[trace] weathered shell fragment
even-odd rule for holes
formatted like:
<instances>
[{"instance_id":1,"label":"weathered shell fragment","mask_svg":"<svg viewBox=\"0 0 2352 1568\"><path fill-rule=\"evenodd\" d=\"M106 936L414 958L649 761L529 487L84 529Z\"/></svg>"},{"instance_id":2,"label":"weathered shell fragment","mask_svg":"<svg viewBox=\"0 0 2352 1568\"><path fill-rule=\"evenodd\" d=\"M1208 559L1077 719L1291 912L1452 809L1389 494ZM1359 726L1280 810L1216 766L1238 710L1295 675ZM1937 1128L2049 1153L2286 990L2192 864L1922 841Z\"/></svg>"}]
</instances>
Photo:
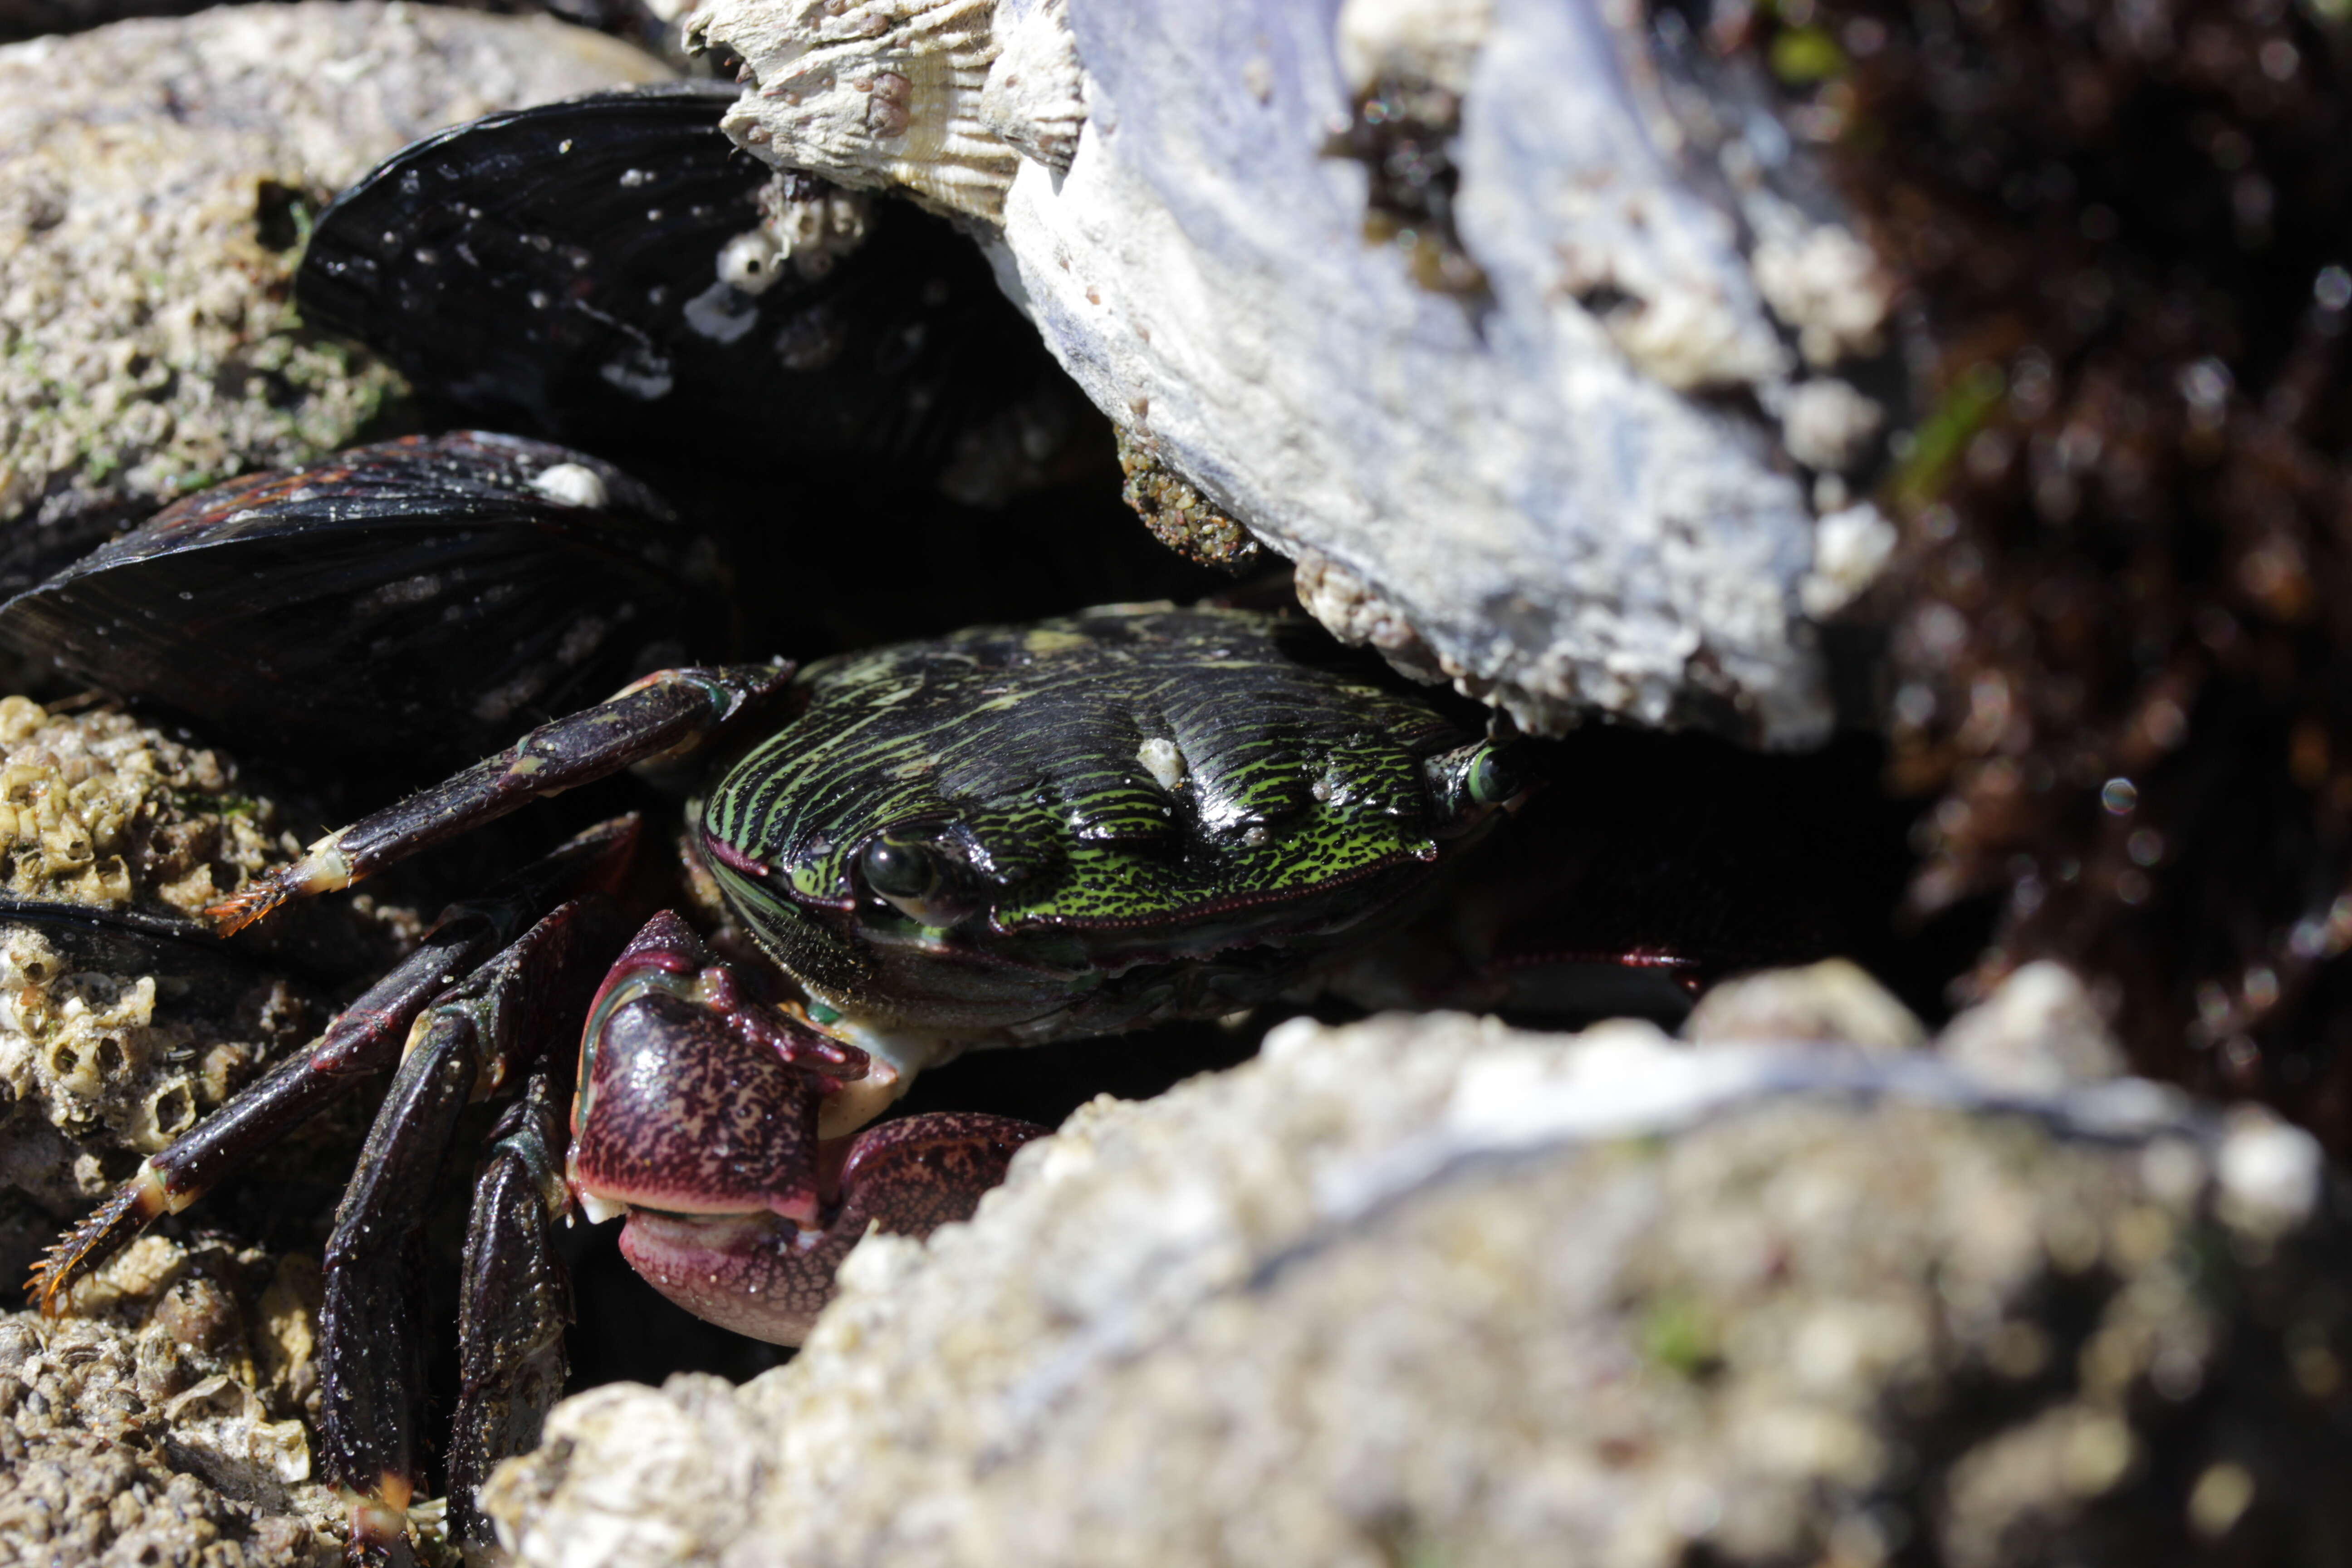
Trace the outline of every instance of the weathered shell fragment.
<instances>
[{"instance_id":1,"label":"weathered shell fragment","mask_svg":"<svg viewBox=\"0 0 2352 1568\"><path fill-rule=\"evenodd\" d=\"M596 1390L558 1407L541 1451L499 1471L488 1507L531 1568L667 1563L1119 1564L1360 1563L1721 1564L1887 1561L1899 1540L1937 1563L2146 1565L2152 1539L2215 1544L2341 1539L2347 1499L2316 1479L2352 1459L2339 1415L2352 1317L2337 1287L2347 1223L2314 1141L2262 1112L2210 1113L2145 1081L2074 1075L2046 1094L1920 1052L1716 1040L1697 1049L1622 1022L1566 1037L1437 1015L1276 1029L1258 1060L1136 1105L1099 1100L1024 1154L973 1221L918 1243L869 1238L800 1358L736 1391L708 1376ZM1854 1016L1859 976L1823 970L1782 977L1769 1013ZM2041 1036L2062 1013L2027 997L1974 1025Z\"/></svg>"},{"instance_id":2,"label":"weathered shell fragment","mask_svg":"<svg viewBox=\"0 0 2352 1568\"><path fill-rule=\"evenodd\" d=\"M998 0L994 30L1000 51L983 83L981 113L989 129L1022 156L1060 173L1069 170L1086 118L1083 75L1067 17L1067 0Z\"/></svg>"},{"instance_id":3,"label":"weathered shell fragment","mask_svg":"<svg viewBox=\"0 0 2352 1568\"><path fill-rule=\"evenodd\" d=\"M1832 711L1809 616L1833 614L1860 592L1846 564L1816 584L1816 516L1849 509L1901 417L1853 386L1853 362L1886 353L1887 288L1758 87L1676 28L1581 0L1364 0L1311 8L1253 0L1117 0L832 5L712 0L692 26L745 56L755 78L727 125L759 154L866 186L893 184L983 220L1003 277L1087 394L1204 515L1231 521L1314 571L1307 603L1345 637L1375 624L1402 665L1506 707L1527 727L1556 731L1593 710L1653 724L1699 723L1772 746L1823 737ZM929 154L908 135L875 142L856 104L884 74L979 91L980 108L937 109L954 134ZM1147 493L1160 529L1186 530Z\"/></svg>"},{"instance_id":4,"label":"weathered shell fragment","mask_svg":"<svg viewBox=\"0 0 2352 1568\"><path fill-rule=\"evenodd\" d=\"M723 36L750 72L745 98L723 122L730 134L755 147L774 139L790 144L787 164L858 188L898 184L940 210L985 216L995 214L1019 156L984 120L981 100L990 66L997 57L989 0L783 0L750 5L704 7L688 21L688 37Z\"/></svg>"}]
</instances>

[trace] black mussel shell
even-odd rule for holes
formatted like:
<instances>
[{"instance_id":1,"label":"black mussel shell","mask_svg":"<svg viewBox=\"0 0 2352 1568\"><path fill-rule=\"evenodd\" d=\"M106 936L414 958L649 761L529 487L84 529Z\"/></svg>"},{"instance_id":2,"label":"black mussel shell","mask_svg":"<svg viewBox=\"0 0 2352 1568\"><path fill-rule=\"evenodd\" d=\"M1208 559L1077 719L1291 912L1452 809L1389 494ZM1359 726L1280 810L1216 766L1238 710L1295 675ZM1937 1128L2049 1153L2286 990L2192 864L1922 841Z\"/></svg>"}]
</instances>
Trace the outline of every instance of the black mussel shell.
<instances>
[{"instance_id":1,"label":"black mussel shell","mask_svg":"<svg viewBox=\"0 0 2352 1568\"><path fill-rule=\"evenodd\" d=\"M412 144L350 189L319 218L296 282L296 300L308 323L356 337L390 359L426 397L448 401L477 420L603 450L640 468L882 459L871 472L881 480L926 480L955 456L959 440L1059 375L1028 324L1000 291L976 246L944 222L898 201L875 201L866 239L814 279L787 263L764 290L747 294L719 277L721 249L761 224L760 195L774 172L735 149L717 126L735 90L698 82L605 94L485 118Z\"/></svg>"},{"instance_id":2,"label":"black mussel shell","mask_svg":"<svg viewBox=\"0 0 2352 1568\"><path fill-rule=\"evenodd\" d=\"M153 976L159 1000L190 1015L226 1019L266 971L252 957L215 938L209 928L191 920L132 910L112 910L76 904L32 900L0 895L0 927L21 926L39 931L68 972L119 976Z\"/></svg>"},{"instance_id":3,"label":"black mussel shell","mask_svg":"<svg viewBox=\"0 0 2352 1568\"><path fill-rule=\"evenodd\" d=\"M360 447L308 468L258 473L184 500L41 585L0 605L0 641L92 685L179 710L247 753L379 759L404 775L433 773L509 743L527 726L597 700L654 663L729 653L724 605L684 574L690 545L659 497L611 465L546 443L475 432Z\"/></svg>"}]
</instances>

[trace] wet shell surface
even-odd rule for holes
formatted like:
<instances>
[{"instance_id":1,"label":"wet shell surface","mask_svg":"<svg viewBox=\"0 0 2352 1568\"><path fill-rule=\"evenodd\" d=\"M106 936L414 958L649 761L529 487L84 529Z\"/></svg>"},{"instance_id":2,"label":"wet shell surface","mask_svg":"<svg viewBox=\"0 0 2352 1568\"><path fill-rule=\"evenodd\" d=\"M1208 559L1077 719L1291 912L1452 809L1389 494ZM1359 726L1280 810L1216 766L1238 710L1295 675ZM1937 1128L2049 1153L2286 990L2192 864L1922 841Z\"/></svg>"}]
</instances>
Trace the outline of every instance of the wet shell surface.
<instances>
[{"instance_id":1,"label":"wet shell surface","mask_svg":"<svg viewBox=\"0 0 2352 1568\"><path fill-rule=\"evenodd\" d=\"M394 363L421 392L456 405L488 427L545 436L664 473L686 463L842 467L876 460L893 473L927 478L991 440L1007 410L1060 376L971 244L939 218L799 173L779 177L716 132L733 91L708 81L604 93L472 121L401 151L321 214L295 287L306 321L353 336Z\"/></svg>"},{"instance_id":2,"label":"wet shell surface","mask_svg":"<svg viewBox=\"0 0 2352 1568\"><path fill-rule=\"evenodd\" d=\"M415 772L481 755L523 728L595 700L680 646L688 629L723 624L678 574L687 545L666 502L609 464L549 443L466 432L355 447L305 468L253 474L184 500L0 609L0 642L80 680L171 706L222 733L256 737L256 745L371 757Z\"/></svg>"}]
</instances>

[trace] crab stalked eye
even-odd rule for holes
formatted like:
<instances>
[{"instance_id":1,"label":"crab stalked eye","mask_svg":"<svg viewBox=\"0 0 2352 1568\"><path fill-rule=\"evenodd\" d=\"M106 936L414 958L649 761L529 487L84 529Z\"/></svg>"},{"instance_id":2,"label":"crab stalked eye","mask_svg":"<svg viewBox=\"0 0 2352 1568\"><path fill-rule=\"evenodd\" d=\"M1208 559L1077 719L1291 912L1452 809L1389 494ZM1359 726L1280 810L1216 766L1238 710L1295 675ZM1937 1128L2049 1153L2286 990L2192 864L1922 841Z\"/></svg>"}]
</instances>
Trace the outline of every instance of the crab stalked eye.
<instances>
[{"instance_id":1,"label":"crab stalked eye","mask_svg":"<svg viewBox=\"0 0 2352 1568\"><path fill-rule=\"evenodd\" d=\"M1523 773L1514 763L1507 749L1489 743L1480 747L1468 768L1466 781L1471 802L1480 805L1499 805L1520 793L1528 782Z\"/></svg>"},{"instance_id":2,"label":"crab stalked eye","mask_svg":"<svg viewBox=\"0 0 2352 1568\"><path fill-rule=\"evenodd\" d=\"M1442 838L1469 831L1491 814L1491 808L1506 805L1524 791L1531 782L1518 763L1517 750L1509 742L1488 739L1428 758L1423 765L1436 815L1435 830Z\"/></svg>"},{"instance_id":3,"label":"crab stalked eye","mask_svg":"<svg viewBox=\"0 0 2352 1568\"><path fill-rule=\"evenodd\" d=\"M943 853L936 844L879 834L859 852L858 865L867 889L918 923L934 929L952 926L980 908L961 863Z\"/></svg>"},{"instance_id":4,"label":"crab stalked eye","mask_svg":"<svg viewBox=\"0 0 2352 1568\"><path fill-rule=\"evenodd\" d=\"M925 846L895 841L886 837L877 837L866 847L860 860L867 886L877 894L898 904L919 901L938 890L940 879L937 860Z\"/></svg>"}]
</instances>

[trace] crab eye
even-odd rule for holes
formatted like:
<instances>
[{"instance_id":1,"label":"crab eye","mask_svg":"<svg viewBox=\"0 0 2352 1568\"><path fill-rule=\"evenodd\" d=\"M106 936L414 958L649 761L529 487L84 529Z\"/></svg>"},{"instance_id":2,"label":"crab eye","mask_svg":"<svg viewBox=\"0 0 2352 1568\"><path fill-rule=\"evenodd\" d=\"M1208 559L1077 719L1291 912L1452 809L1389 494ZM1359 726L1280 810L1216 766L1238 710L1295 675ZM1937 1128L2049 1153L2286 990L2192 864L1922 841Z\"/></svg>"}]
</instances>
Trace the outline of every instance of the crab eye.
<instances>
[{"instance_id":1,"label":"crab eye","mask_svg":"<svg viewBox=\"0 0 2352 1568\"><path fill-rule=\"evenodd\" d=\"M1479 805L1498 805L1524 789L1527 780L1501 749L1488 746L1481 749L1468 770L1467 785L1471 801Z\"/></svg>"},{"instance_id":2,"label":"crab eye","mask_svg":"<svg viewBox=\"0 0 2352 1568\"><path fill-rule=\"evenodd\" d=\"M884 835L875 837L859 851L857 862L866 889L922 926L939 931L955 926L986 906L985 896L974 887L968 869L953 852L923 838L908 839Z\"/></svg>"},{"instance_id":3,"label":"crab eye","mask_svg":"<svg viewBox=\"0 0 2352 1568\"><path fill-rule=\"evenodd\" d=\"M1524 792L1531 782L1521 764L1522 754L1509 740L1486 739L1431 757L1424 763L1435 819L1433 826L1440 837L1449 837L1470 830L1489 816L1491 808L1505 805Z\"/></svg>"},{"instance_id":4,"label":"crab eye","mask_svg":"<svg viewBox=\"0 0 2352 1568\"><path fill-rule=\"evenodd\" d=\"M877 894L895 903L919 901L938 889L940 879L936 859L924 847L896 842L887 837L877 837L868 843L861 855L861 865L866 885Z\"/></svg>"}]
</instances>

